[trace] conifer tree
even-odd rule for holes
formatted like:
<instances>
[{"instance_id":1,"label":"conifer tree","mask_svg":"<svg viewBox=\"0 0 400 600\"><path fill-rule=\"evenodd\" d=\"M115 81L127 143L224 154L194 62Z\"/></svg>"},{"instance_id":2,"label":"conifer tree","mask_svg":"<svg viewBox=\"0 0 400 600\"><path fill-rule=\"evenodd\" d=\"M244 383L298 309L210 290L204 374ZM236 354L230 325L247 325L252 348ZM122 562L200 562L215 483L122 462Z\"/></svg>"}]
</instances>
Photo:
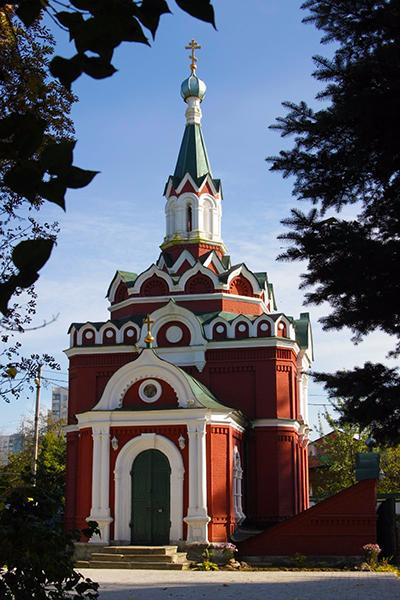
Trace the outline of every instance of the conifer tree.
<instances>
[{"instance_id":1,"label":"conifer tree","mask_svg":"<svg viewBox=\"0 0 400 600\"><path fill-rule=\"evenodd\" d=\"M308 288L305 302L317 304L328 303L331 311L321 321L326 330L350 328L357 343L371 331L380 330L394 337L395 341L392 357L400 354L400 144L400 9L396 0L307 0L301 7L309 12L304 21L313 24L324 33L322 42L336 44L333 59L316 56L314 77L326 86L316 97L324 102L320 110L314 110L305 103L285 102L286 116L278 118L274 127L284 136L294 136L293 147L269 158L272 170L294 178L294 194L299 200L312 202L313 209L306 213L296 208L284 222L291 229L282 236L290 245L280 259L308 262L301 287ZM378 442L392 444L400 442L400 376L396 369L369 362L362 367L333 374L317 373L316 379L324 383L330 397L346 400L339 407L342 422L369 427Z\"/></svg>"}]
</instances>

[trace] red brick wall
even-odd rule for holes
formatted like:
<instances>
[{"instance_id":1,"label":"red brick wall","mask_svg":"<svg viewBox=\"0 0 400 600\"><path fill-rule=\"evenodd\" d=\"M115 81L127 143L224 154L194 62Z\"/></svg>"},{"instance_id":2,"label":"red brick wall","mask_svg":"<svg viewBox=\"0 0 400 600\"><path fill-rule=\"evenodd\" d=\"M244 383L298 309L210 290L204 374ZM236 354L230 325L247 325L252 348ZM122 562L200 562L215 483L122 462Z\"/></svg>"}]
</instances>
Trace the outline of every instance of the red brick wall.
<instances>
[{"instance_id":1,"label":"red brick wall","mask_svg":"<svg viewBox=\"0 0 400 600\"><path fill-rule=\"evenodd\" d=\"M240 553L244 556L269 556L291 555L298 553L306 555L338 555L345 556L362 555L362 545L376 542L376 480L365 480L316 505L292 518L269 529L258 535L239 544Z\"/></svg>"}]
</instances>

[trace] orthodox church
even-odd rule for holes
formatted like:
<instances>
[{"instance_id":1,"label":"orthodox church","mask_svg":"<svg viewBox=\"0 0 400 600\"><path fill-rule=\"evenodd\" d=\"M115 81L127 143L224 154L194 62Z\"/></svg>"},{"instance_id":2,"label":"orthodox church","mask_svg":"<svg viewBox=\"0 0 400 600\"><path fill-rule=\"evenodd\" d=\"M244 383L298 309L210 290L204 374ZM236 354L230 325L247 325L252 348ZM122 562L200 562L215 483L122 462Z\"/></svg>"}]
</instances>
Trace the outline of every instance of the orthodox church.
<instances>
[{"instance_id":1,"label":"orthodox church","mask_svg":"<svg viewBox=\"0 0 400 600\"><path fill-rule=\"evenodd\" d=\"M264 528L280 522L308 508L307 415L307 374L312 358L312 339L308 312L296 319L278 311L267 272L252 272L244 263L232 262L221 236L222 182L213 175L201 127L202 110L207 85L196 75L196 42L191 41L192 59L190 76L182 83L181 94L186 106L186 124L174 172L168 178L164 189L166 228L158 260L142 273L117 271L107 291L110 317L103 322L73 323L69 330L69 422L67 429L66 527L83 528L89 519L99 522L102 543L161 545L180 542L228 541L235 532L248 525Z\"/></svg>"}]
</instances>

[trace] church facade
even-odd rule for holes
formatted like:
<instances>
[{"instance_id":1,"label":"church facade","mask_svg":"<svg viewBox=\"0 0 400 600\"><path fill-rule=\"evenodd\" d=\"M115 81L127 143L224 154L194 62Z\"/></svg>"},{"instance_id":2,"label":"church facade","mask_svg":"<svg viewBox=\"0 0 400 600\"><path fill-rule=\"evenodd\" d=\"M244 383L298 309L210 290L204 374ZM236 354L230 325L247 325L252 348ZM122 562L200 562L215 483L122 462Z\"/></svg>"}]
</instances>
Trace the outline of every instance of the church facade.
<instances>
[{"instance_id":1,"label":"church facade","mask_svg":"<svg viewBox=\"0 0 400 600\"><path fill-rule=\"evenodd\" d=\"M261 528L284 520L308 508L307 409L307 374L312 358L312 340L308 312L295 319L278 311L272 286L265 272L253 272L243 263L232 263L221 236L222 189L220 180L213 176L201 128L201 105L207 86L196 76L196 63L193 59L190 76L182 83L181 94L186 104L186 124L174 174L168 178L165 188L166 233L158 260L142 273L117 271L107 292L110 315L104 322L73 323L70 328L69 367L69 423L67 429L66 527L83 528L88 520L98 521L102 537L94 541L144 545L160 545L177 542L228 541L235 530L249 523Z\"/></svg>"}]
</instances>

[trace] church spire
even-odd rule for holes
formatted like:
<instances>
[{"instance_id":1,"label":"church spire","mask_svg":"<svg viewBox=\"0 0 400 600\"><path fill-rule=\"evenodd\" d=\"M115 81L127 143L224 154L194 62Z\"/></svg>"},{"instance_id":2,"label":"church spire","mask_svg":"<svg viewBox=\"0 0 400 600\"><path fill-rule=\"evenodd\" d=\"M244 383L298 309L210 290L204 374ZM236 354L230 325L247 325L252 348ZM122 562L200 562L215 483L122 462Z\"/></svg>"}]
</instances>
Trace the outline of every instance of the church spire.
<instances>
[{"instance_id":1,"label":"church spire","mask_svg":"<svg viewBox=\"0 0 400 600\"><path fill-rule=\"evenodd\" d=\"M182 82L181 89L181 95L187 105L185 114L186 118L186 126L179 153L174 173L175 186L188 172L197 184L208 174L212 177L212 172L201 128L201 123L202 113L200 105L206 93L206 84L196 75L197 65L197 58L194 51L202 47L193 39L185 48L191 50L190 76Z\"/></svg>"},{"instance_id":2,"label":"church spire","mask_svg":"<svg viewBox=\"0 0 400 600\"><path fill-rule=\"evenodd\" d=\"M206 93L206 85L197 75L197 58L195 51L201 47L194 39L185 48L191 50L190 75L181 84L181 95L187 106L185 114L186 118L186 125L178 156L174 174L169 177L164 192L167 198L166 211L166 235L161 249L173 246L190 244L196 253L201 250L199 246L211 248L217 247L221 253L225 252L221 236L221 201L222 197L220 180L213 178L212 172L201 127L201 120L202 116L201 105Z\"/></svg>"}]
</instances>

